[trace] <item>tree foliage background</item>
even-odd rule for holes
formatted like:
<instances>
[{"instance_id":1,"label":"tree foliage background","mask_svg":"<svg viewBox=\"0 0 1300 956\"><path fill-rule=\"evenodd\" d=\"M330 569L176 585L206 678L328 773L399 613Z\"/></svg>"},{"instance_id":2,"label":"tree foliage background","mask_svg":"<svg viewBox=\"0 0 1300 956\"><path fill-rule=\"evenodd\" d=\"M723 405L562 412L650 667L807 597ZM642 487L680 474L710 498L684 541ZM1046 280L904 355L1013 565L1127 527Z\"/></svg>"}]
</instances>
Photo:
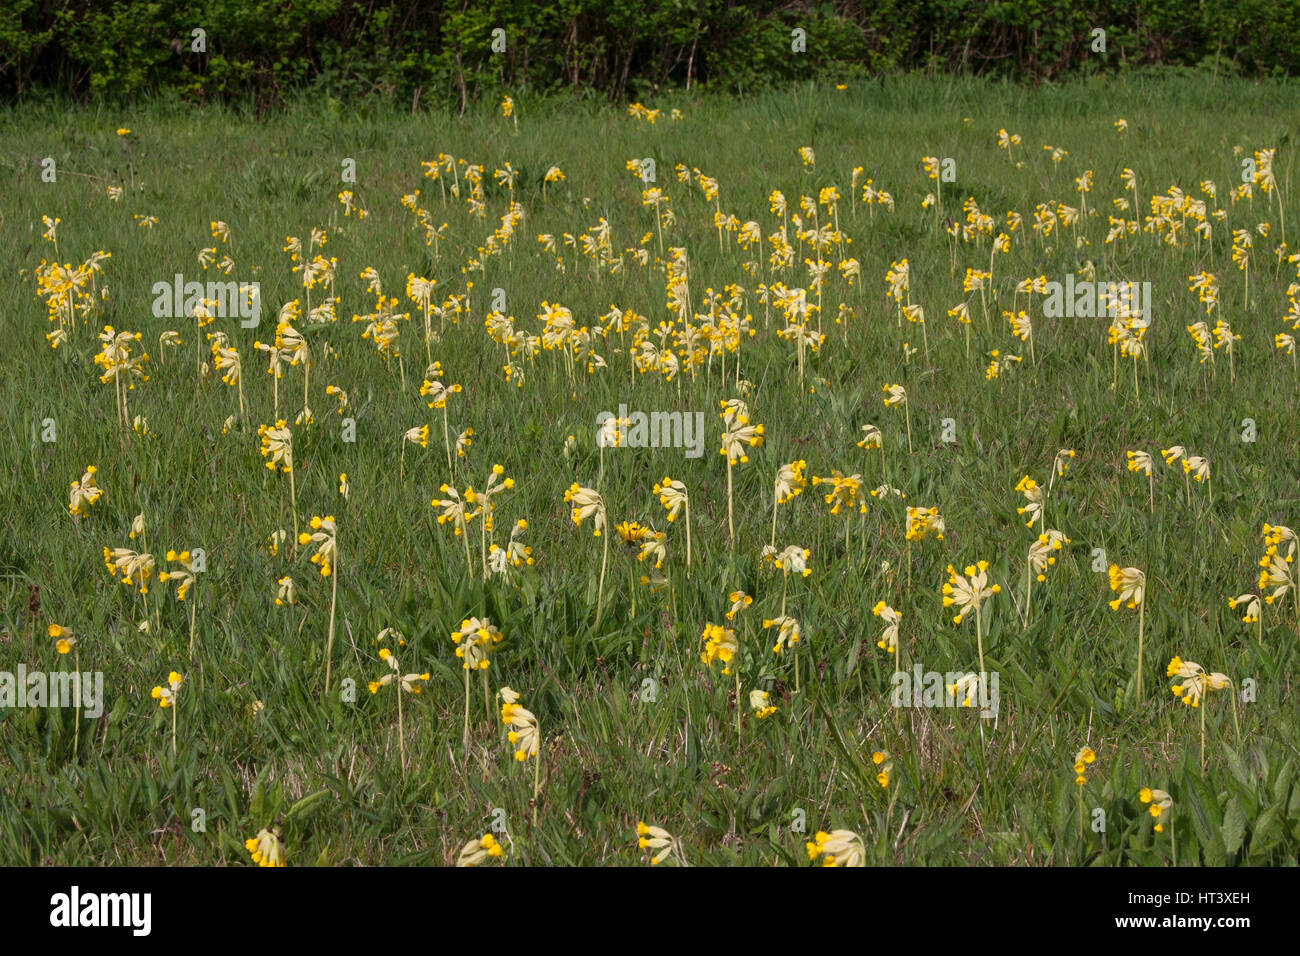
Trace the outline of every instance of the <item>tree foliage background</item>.
<instances>
[{"instance_id":1,"label":"tree foliage background","mask_svg":"<svg viewBox=\"0 0 1300 956\"><path fill-rule=\"evenodd\" d=\"M1300 63L1300 0L1237 0L1231 4L1172 0L902 0L819 2L704 0L553 0L544 4L511 0L196 0L184 4L151 0L0 0L0 96L10 102L39 97L121 99L168 92L196 101L251 100L266 109L303 90L343 98L371 95L461 109L501 89L637 100L674 86L740 92L805 78L845 79L899 70L953 70L1039 82L1077 72L1114 71L1146 65L1184 66L1250 76L1295 74ZM1106 53L1091 50L1091 30L1106 29ZM806 53L791 52L792 30L806 31ZM505 52L490 49L496 28L505 31ZM203 29L206 51L192 52L193 31Z\"/></svg>"}]
</instances>

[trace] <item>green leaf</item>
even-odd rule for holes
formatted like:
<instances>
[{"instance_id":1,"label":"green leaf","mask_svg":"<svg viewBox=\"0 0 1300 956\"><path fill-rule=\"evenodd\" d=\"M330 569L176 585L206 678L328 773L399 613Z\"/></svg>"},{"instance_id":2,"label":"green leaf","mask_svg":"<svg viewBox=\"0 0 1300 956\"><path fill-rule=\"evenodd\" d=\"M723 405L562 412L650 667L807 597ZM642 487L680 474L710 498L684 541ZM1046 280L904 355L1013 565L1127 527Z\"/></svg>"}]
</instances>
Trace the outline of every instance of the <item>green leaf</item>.
<instances>
[{"instance_id":1,"label":"green leaf","mask_svg":"<svg viewBox=\"0 0 1300 956\"><path fill-rule=\"evenodd\" d=\"M1235 796L1229 800L1224 817L1224 821L1221 832L1224 849L1228 855L1236 854L1240 849L1243 843L1245 832L1245 818L1239 798Z\"/></svg>"}]
</instances>

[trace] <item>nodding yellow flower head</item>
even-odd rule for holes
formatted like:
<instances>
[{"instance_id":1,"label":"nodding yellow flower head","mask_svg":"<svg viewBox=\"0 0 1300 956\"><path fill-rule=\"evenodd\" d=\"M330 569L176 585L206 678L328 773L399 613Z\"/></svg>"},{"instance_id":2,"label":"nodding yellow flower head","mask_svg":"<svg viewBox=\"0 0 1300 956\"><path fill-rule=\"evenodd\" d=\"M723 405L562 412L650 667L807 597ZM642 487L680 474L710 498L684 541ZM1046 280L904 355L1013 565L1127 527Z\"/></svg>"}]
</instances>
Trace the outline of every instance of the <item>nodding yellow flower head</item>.
<instances>
[{"instance_id":1,"label":"nodding yellow flower head","mask_svg":"<svg viewBox=\"0 0 1300 956\"><path fill-rule=\"evenodd\" d=\"M675 521L684 507L689 510L688 494L685 484L666 476L652 488L652 493L658 496L660 504L667 510L667 520L671 523Z\"/></svg>"},{"instance_id":2,"label":"nodding yellow flower head","mask_svg":"<svg viewBox=\"0 0 1300 956\"><path fill-rule=\"evenodd\" d=\"M753 597L742 591L737 590L732 592L727 596L731 606L724 616L729 620L734 620L737 613L749 607L753 602Z\"/></svg>"},{"instance_id":3,"label":"nodding yellow flower head","mask_svg":"<svg viewBox=\"0 0 1300 956\"><path fill-rule=\"evenodd\" d=\"M893 764L890 755L887 751L877 751L872 753L872 762L878 769L876 776L876 780L882 789L888 788L891 778L892 768Z\"/></svg>"},{"instance_id":4,"label":"nodding yellow flower head","mask_svg":"<svg viewBox=\"0 0 1300 956\"><path fill-rule=\"evenodd\" d=\"M832 867L864 867L866 863L866 853L860 836L849 830L838 829L830 832L820 831L815 834L813 841L806 842L805 846L810 861L815 861L821 856L823 866Z\"/></svg>"},{"instance_id":5,"label":"nodding yellow flower head","mask_svg":"<svg viewBox=\"0 0 1300 956\"><path fill-rule=\"evenodd\" d=\"M49 637L56 640L56 650L61 655L67 655L77 643L77 639L71 630L56 623L51 623L48 627L47 632Z\"/></svg>"},{"instance_id":6,"label":"nodding yellow flower head","mask_svg":"<svg viewBox=\"0 0 1300 956\"><path fill-rule=\"evenodd\" d=\"M1118 610L1122 602L1129 609L1136 609L1143 601L1145 586L1145 575L1139 568L1121 568L1113 563L1108 570L1110 586L1119 596L1108 603L1113 610Z\"/></svg>"},{"instance_id":7,"label":"nodding yellow flower head","mask_svg":"<svg viewBox=\"0 0 1300 956\"><path fill-rule=\"evenodd\" d=\"M159 701L160 707L164 709L175 706L179 689L183 680L182 676L177 672L173 671L168 674L167 686L155 686L151 692L151 697Z\"/></svg>"},{"instance_id":8,"label":"nodding yellow flower head","mask_svg":"<svg viewBox=\"0 0 1300 956\"><path fill-rule=\"evenodd\" d=\"M600 536L606 526L606 511L603 499L594 489L582 486L575 482L564 492L564 501L572 505L571 518L575 525L579 525L589 517L593 518L593 536Z\"/></svg>"},{"instance_id":9,"label":"nodding yellow flower head","mask_svg":"<svg viewBox=\"0 0 1300 956\"><path fill-rule=\"evenodd\" d=\"M654 850L658 851L650 860L651 865L658 865L671 855L676 848L675 838L667 831L661 827L653 825L648 825L643 821L638 821L635 828L638 848L644 850Z\"/></svg>"},{"instance_id":10,"label":"nodding yellow flower head","mask_svg":"<svg viewBox=\"0 0 1300 956\"><path fill-rule=\"evenodd\" d=\"M492 624L488 618L471 618L463 620L459 629L450 633L451 638L456 647L455 656L462 659L462 669L471 671L488 669L490 663L489 654L505 637L496 626Z\"/></svg>"},{"instance_id":11,"label":"nodding yellow flower head","mask_svg":"<svg viewBox=\"0 0 1300 956\"><path fill-rule=\"evenodd\" d=\"M784 574L797 573L805 577L811 575L812 569L807 565L811 554L810 550L797 545L790 545L779 551L770 546L765 546L763 552L763 560L780 569Z\"/></svg>"},{"instance_id":12,"label":"nodding yellow flower head","mask_svg":"<svg viewBox=\"0 0 1300 956\"><path fill-rule=\"evenodd\" d=\"M285 848L278 831L263 827L256 836L245 841L245 845L254 863L261 867L283 867L287 865L284 860Z\"/></svg>"},{"instance_id":13,"label":"nodding yellow flower head","mask_svg":"<svg viewBox=\"0 0 1300 956\"><path fill-rule=\"evenodd\" d=\"M1048 529L1039 535L1036 541L1030 547L1028 558L1031 570L1035 573L1036 580L1041 582L1046 580L1046 571L1048 567L1055 565L1057 552L1061 551L1064 545L1071 543L1070 539L1061 532L1054 529Z\"/></svg>"},{"instance_id":14,"label":"nodding yellow flower head","mask_svg":"<svg viewBox=\"0 0 1300 956\"><path fill-rule=\"evenodd\" d=\"M1260 618L1261 604L1260 597L1253 593L1246 593L1235 597L1228 598L1229 607L1234 610L1244 605L1245 610L1241 621L1248 624L1258 622Z\"/></svg>"},{"instance_id":15,"label":"nodding yellow flower head","mask_svg":"<svg viewBox=\"0 0 1300 956\"><path fill-rule=\"evenodd\" d=\"M1149 477L1152 475L1153 460L1149 453L1142 451L1126 450L1127 463L1127 467L1129 471L1141 473Z\"/></svg>"},{"instance_id":16,"label":"nodding yellow flower head","mask_svg":"<svg viewBox=\"0 0 1300 956\"><path fill-rule=\"evenodd\" d=\"M733 466L738 462L744 463L749 460L744 447L757 447L762 445L764 438L764 426L760 424L749 424L749 409L741 399L730 399L721 402L724 425L720 453L727 457L728 467Z\"/></svg>"},{"instance_id":17,"label":"nodding yellow flower head","mask_svg":"<svg viewBox=\"0 0 1300 956\"><path fill-rule=\"evenodd\" d=\"M882 599L872 609L873 615L881 618L885 622L886 626L876 646L890 654L896 653L897 648L899 627L901 620L901 614L891 607Z\"/></svg>"},{"instance_id":18,"label":"nodding yellow flower head","mask_svg":"<svg viewBox=\"0 0 1300 956\"><path fill-rule=\"evenodd\" d=\"M259 425L258 432L261 444L260 453L268 460L264 463L268 470L275 471L278 467L280 471L287 474L293 470L293 436L285 420L278 420L274 426Z\"/></svg>"},{"instance_id":19,"label":"nodding yellow flower head","mask_svg":"<svg viewBox=\"0 0 1300 956\"><path fill-rule=\"evenodd\" d=\"M105 547L102 552L105 566L109 573L120 578L121 583L135 586L141 595L148 594L148 582L155 568L155 560L153 555L124 548L110 548Z\"/></svg>"},{"instance_id":20,"label":"nodding yellow flower head","mask_svg":"<svg viewBox=\"0 0 1300 956\"><path fill-rule=\"evenodd\" d=\"M496 859L502 857L504 853L504 847L489 833L479 838L468 841L459 854L456 866L461 867L472 867L490 859Z\"/></svg>"},{"instance_id":21,"label":"nodding yellow flower head","mask_svg":"<svg viewBox=\"0 0 1300 956\"><path fill-rule=\"evenodd\" d=\"M805 472L807 467L806 461L798 460L783 465L778 469L775 481L775 499L777 504L783 504L800 494L806 486Z\"/></svg>"},{"instance_id":22,"label":"nodding yellow flower head","mask_svg":"<svg viewBox=\"0 0 1300 956\"><path fill-rule=\"evenodd\" d=\"M722 670L723 674L730 674L730 663L738 649L738 645L734 630L725 628L721 625L705 624L702 636L705 642L705 647L701 655L702 662L711 667L715 660L720 660L724 666Z\"/></svg>"},{"instance_id":23,"label":"nodding yellow flower head","mask_svg":"<svg viewBox=\"0 0 1300 956\"><path fill-rule=\"evenodd\" d=\"M1186 705L1192 707L1199 707L1202 699L1208 690L1219 690L1231 686L1232 682L1226 675L1216 672L1207 674L1198 663L1183 660L1176 655L1167 666L1166 675L1179 681L1171 687L1171 691Z\"/></svg>"},{"instance_id":24,"label":"nodding yellow flower head","mask_svg":"<svg viewBox=\"0 0 1300 956\"><path fill-rule=\"evenodd\" d=\"M516 761L522 763L537 755L540 739L536 716L519 703L520 694L507 686L498 690L498 698L502 701L500 714L503 722L509 729L507 736L514 749L513 756Z\"/></svg>"},{"instance_id":25,"label":"nodding yellow flower head","mask_svg":"<svg viewBox=\"0 0 1300 956\"><path fill-rule=\"evenodd\" d=\"M957 606L958 612L953 619L955 624L960 624L969 613L979 611L985 601L1002 590L999 584L988 585L987 570L990 563L982 559L975 565L966 566L963 574L958 574L951 564L946 568L950 579L941 586L944 607Z\"/></svg>"},{"instance_id":26,"label":"nodding yellow flower head","mask_svg":"<svg viewBox=\"0 0 1300 956\"><path fill-rule=\"evenodd\" d=\"M1073 766L1073 770L1076 776L1075 783L1080 786L1086 784L1086 779L1085 774L1087 766L1093 763L1096 759L1095 753L1091 748L1084 747L1077 754Z\"/></svg>"},{"instance_id":27,"label":"nodding yellow flower head","mask_svg":"<svg viewBox=\"0 0 1300 956\"><path fill-rule=\"evenodd\" d=\"M318 546L316 553L312 555L310 561L318 566L321 575L327 577L331 575L336 561L337 549L336 537L337 527L333 516L312 516L310 521L311 533L304 532L299 535L299 545L314 543Z\"/></svg>"},{"instance_id":28,"label":"nodding yellow flower head","mask_svg":"<svg viewBox=\"0 0 1300 956\"><path fill-rule=\"evenodd\" d=\"M755 718L762 720L770 716L776 712L777 708L770 703L770 693L759 689L750 690L749 702Z\"/></svg>"},{"instance_id":29,"label":"nodding yellow flower head","mask_svg":"<svg viewBox=\"0 0 1300 956\"><path fill-rule=\"evenodd\" d=\"M909 541L922 541L929 535L933 535L937 540L942 541L946 530L946 523L935 507L928 508L907 506L906 517L905 540ZM883 486L872 492L873 497L881 497L876 493L887 494Z\"/></svg>"},{"instance_id":30,"label":"nodding yellow flower head","mask_svg":"<svg viewBox=\"0 0 1300 956\"><path fill-rule=\"evenodd\" d=\"M777 627L778 631L776 641L772 649L774 654L781 654L787 648L792 648L801 641L801 631L799 621L791 616L785 615L763 621L763 628Z\"/></svg>"},{"instance_id":31,"label":"nodding yellow flower head","mask_svg":"<svg viewBox=\"0 0 1300 956\"><path fill-rule=\"evenodd\" d=\"M71 483L68 509L70 514L78 518L87 516L90 507L99 501L103 494L103 490L97 487L96 480L97 468L92 465L87 465L80 480Z\"/></svg>"},{"instance_id":32,"label":"nodding yellow flower head","mask_svg":"<svg viewBox=\"0 0 1300 956\"><path fill-rule=\"evenodd\" d=\"M1163 832L1163 824L1167 820L1173 804L1171 796L1163 790L1144 787L1139 791L1138 797L1141 803L1148 804L1150 815L1157 821L1153 829L1157 832Z\"/></svg>"}]
</instances>

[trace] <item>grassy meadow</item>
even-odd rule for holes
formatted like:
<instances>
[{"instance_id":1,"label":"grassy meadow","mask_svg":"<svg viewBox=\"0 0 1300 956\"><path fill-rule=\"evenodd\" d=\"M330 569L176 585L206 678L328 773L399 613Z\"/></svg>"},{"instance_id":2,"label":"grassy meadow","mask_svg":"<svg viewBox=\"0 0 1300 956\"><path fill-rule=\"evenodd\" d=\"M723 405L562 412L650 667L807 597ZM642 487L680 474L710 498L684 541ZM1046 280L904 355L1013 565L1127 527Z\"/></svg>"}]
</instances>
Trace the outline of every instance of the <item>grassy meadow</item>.
<instances>
[{"instance_id":1,"label":"grassy meadow","mask_svg":"<svg viewBox=\"0 0 1300 956\"><path fill-rule=\"evenodd\" d=\"M253 855L294 865L800 865L1295 865L1300 844L1295 536L1300 520L1300 377L1284 338L1300 326L1300 173L1294 145L1300 88L1193 76L1137 76L1038 88L910 77L733 99L675 96L641 110L521 95L461 117L316 98L269 118L158 102L132 110L37 107L0 112L0 396L0 672L101 672L102 714L0 702L0 863L252 865ZM155 283L259 282L261 322L155 315ZM1150 317L1046 317L1044 285L1067 279L1150 283ZM702 412L704 449L598 446L598 413ZM919 708L892 706L897 669L948 675ZM997 676L996 717L959 705L980 669ZM672 521L655 487L679 481L690 501ZM266 468L288 433L292 470ZM104 551L136 566L110 574Z\"/></svg>"}]
</instances>

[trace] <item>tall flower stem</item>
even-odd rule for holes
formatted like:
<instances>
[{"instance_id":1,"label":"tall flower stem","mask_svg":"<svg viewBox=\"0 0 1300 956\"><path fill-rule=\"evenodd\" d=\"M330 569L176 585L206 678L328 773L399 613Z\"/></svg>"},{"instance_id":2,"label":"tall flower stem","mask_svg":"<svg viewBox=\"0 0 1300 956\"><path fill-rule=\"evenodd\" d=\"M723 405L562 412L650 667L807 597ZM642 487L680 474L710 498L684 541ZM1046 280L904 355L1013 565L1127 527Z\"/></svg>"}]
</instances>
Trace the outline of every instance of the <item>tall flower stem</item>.
<instances>
[{"instance_id":1,"label":"tall flower stem","mask_svg":"<svg viewBox=\"0 0 1300 956\"><path fill-rule=\"evenodd\" d=\"M399 752L403 777L405 777L406 769L405 747L402 700L402 692L400 674L397 689L397 704L399 723Z\"/></svg>"},{"instance_id":2,"label":"tall flower stem","mask_svg":"<svg viewBox=\"0 0 1300 956\"><path fill-rule=\"evenodd\" d=\"M468 751L469 741L469 711L470 707L469 700L469 671L468 667L463 667L464 679L464 703L463 746L466 752Z\"/></svg>"},{"instance_id":3,"label":"tall flower stem","mask_svg":"<svg viewBox=\"0 0 1300 956\"><path fill-rule=\"evenodd\" d=\"M296 559L299 532L298 528L296 502L296 494L295 467L291 462L289 471L291 490L291 506L293 526L293 539L291 560Z\"/></svg>"},{"instance_id":4,"label":"tall flower stem","mask_svg":"<svg viewBox=\"0 0 1300 956\"><path fill-rule=\"evenodd\" d=\"M1142 698L1143 647L1144 629L1144 615L1146 599L1147 595L1144 592L1142 601L1139 605L1138 663L1136 688L1138 703Z\"/></svg>"},{"instance_id":5,"label":"tall flower stem","mask_svg":"<svg viewBox=\"0 0 1300 956\"><path fill-rule=\"evenodd\" d=\"M603 539L601 568L599 577L598 590L598 603L595 627L599 627L603 606L603 585L606 571L608 551L608 534L603 534Z\"/></svg>"},{"instance_id":6,"label":"tall flower stem","mask_svg":"<svg viewBox=\"0 0 1300 956\"><path fill-rule=\"evenodd\" d=\"M334 566L331 570L331 601L327 643L327 668L325 686L325 696L329 693L332 659L332 647L335 631L336 600L337 592L338 564L336 550Z\"/></svg>"},{"instance_id":7,"label":"tall flower stem","mask_svg":"<svg viewBox=\"0 0 1300 956\"><path fill-rule=\"evenodd\" d=\"M730 541L734 546L733 494L733 480L732 473L733 467L729 459L727 474L728 496L728 524Z\"/></svg>"},{"instance_id":8,"label":"tall flower stem","mask_svg":"<svg viewBox=\"0 0 1300 956\"><path fill-rule=\"evenodd\" d=\"M737 668L735 675L736 701L736 720L738 743L740 742L742 734L741 725L741 697L740 676Z\"/></svg>"},{"instance_id":9,"label":"tall flower stem","mask_svg":"<svg viewBox=\"0 0 1300 956\"><path fill-rule=\"evenodd\" d=\"M73 710L73 760L77 760L77 746L81 741L81 695L77 695L77 709ZM73 652L73 670L75 674L75 679L81 680L81 653L74 645Z\"/></svg>"},{"instance_id":10,"label":"tall flower stem","mask_svg":"<svg viewBox=\"0 0 1300 956\"><path fill-rule=\"evenodd\" d=\"M685 507L687 550L687 557L686 564L687 578L689 579L690 575L691 559L691 514L690 509L689 496L687 496L685 502Z\"/></svg>"}]
</instances>

